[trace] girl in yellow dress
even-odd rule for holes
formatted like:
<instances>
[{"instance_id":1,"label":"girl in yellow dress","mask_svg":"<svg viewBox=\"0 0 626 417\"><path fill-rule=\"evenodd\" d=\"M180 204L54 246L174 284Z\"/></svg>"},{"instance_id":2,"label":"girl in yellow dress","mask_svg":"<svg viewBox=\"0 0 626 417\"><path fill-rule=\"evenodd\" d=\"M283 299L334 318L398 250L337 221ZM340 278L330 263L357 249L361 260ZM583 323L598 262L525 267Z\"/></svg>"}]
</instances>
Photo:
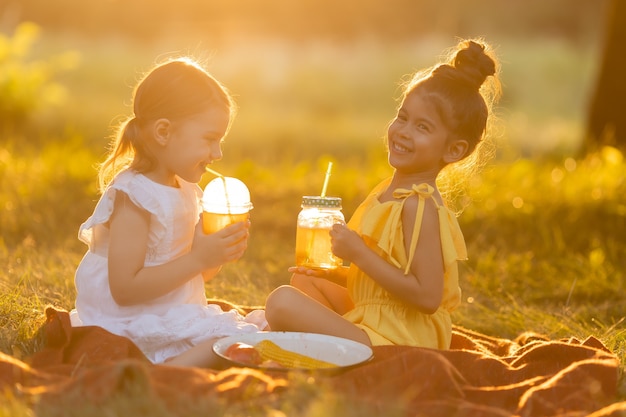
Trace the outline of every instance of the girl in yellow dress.
<instances>
[{"instance_id":1,"label":"girl in yellow dress","mask_svg":"<svg viewBox=\"0 0 626 417\"><path fill-rule=\"evenodd\" d=\"M482 147L491 106L499 96L498 63L489 46L481 40L464 40L451 52L449 61L416 73L405 86L397 116L389 125L387 137L388 161L394 169L393 175L378 185L357 209L347 225L335 224L330 232L333 253L348 262L351 266L329 271L320 271L294 267L291 283L275 289L268 297L266 303L266 317L272 330L319 333L347 338L369 345L406 345L445 349L449 348L451 339L451 311L459 305L462 296L458 281L457 261L467 259L465 243L454 213L445 204L436 184L441 170L451 164L474 165Z\"/></svg>"}]
</instances>

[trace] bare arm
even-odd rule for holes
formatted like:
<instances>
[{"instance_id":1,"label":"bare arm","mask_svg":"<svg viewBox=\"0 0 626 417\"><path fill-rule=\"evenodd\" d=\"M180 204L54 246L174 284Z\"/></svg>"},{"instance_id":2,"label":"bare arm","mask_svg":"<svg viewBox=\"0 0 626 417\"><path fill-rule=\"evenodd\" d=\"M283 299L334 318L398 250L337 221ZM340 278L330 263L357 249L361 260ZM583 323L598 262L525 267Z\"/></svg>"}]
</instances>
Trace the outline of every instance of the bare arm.
<instances>
[{"instance_id":1,"label":"bare arm","mask_svg":"<svg viewBox=\"0 0 626 417\"><path fill-rule=\"evenodd\" d=\"M150 217L149 213L133 204L125 193L118 192L115 201L114 209L110 222L109 263L109 283L113 298L121 305L132 305L148 301L170 292L198 274L206 271L205 279L214 275L223 263L234 261L242 256L247 246L248 224L238 223L211 235L205 235L197 228L190 252L162 265L146 267L144 265L148 240Z\"/></svg>"},{"instance_id":2,"label":"bare arm","mask_svg":"<svg viewBox=\"0 0 626 417\"><path fill-rule=\"evenodd\" d=\"M443 258L439 230L439 222L436 207L428 200L425 209L418 242L408 275L404 275L404 271L387 262L368 247L357 233L342 225L334 225L331 234L333 241L333 251L335 255L356 264L359 268L394 296L415 306L425 313L432 314L437 310L441 302L443 293ZM403 229L406 251L409 252L417 205L417 197L409 197L404 206L402 218Z\"/></svg>"}]
</instances>

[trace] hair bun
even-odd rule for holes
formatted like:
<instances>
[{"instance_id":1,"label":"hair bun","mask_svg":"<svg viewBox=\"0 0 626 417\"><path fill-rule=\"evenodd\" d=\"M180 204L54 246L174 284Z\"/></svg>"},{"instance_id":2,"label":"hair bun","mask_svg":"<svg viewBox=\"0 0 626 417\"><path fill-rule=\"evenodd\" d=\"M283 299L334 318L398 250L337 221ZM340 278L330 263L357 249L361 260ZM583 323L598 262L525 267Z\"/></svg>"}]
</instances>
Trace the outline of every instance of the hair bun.
<instances>
[{"instance_id":1,"label":"hair bun","mask_svg":"<svg viewBox=\"0 0 626 417\"><path fill-rule=\"evenodd\" d=\"M496 65L494 61L485 51L485 46L473 41L467 41L460 45L458 50L452 61L452 65L456 68L463 80L476 89L480 89L487 77L496 74Z\"/></svg>"}]
</instances>

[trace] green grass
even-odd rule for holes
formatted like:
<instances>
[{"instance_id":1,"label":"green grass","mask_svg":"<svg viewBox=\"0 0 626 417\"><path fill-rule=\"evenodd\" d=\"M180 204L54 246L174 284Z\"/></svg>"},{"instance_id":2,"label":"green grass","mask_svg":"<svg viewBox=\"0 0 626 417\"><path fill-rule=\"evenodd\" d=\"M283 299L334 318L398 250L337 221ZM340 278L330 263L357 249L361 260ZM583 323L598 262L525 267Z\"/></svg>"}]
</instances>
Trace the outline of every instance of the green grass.
<instances>
[{"instance_id":1,"label":"green grass","mask_svg":"<svg viewBox=\"0 0 626 417\"><path fill-rule=\"evenodd\" d=\"M609 147L577 160L569 156L580 137L583 94L566 100L534 101L544 91L565 91L566 85L589 88L591 65L581 65L594 51L556 43L527 44L502 41L500 48L512 63L505 65L505 98L501 114L504 127L499 157L469 184L471 202L460 217L470 256L461 268L462 306L452 315L455 323L490 335L512 338L528 330L558 338L597 336L625 362L626 268L626 163L621 152ZM431 62L444 42L438 39L426 47L409 43L385 49L373 43L333 48L321 46L298 52L288 64L278 59L291 49L281 43L229 53L222 50L213 63L214 72L239 96L240 112L225 146L225 158L215 168L228 175L238 177L250 187L254 205L249 249L239 262L227 266L207 287L207 294L241 304L261 305L269 291L290 279L287 270L294 258L295 226L301 196L319 192L328 160L335 162L328 193L342 197L347 218L375 184L391 173L381 140L385 125L395 110L396 83L401 75ZM37 334L46 304L71 310L75 296L73 274L86 248L76 237L79 224L89 216L98 198L94 165L101 160L111 120L127 111L128 94L140 69L146 69L158 50L154 45L140 49L131 43L107 43L95 52L72 40L83 56L83 67L65 81L74 95L57 117L44 116L24 134L3 135L0 148L0 264L6 265L0 272L0 350L23 360L39 348ZM346 411L340 399L300 381L293 395L294 405L304 398L302 415L367 415L365 410ZM42 411L7 394L0 403L0 415L27 415ZM560 75L560 68L578 68L566 77L532 77L532 83L524 81L523 61ZM128 415L150 405L120 397L109 404L112 410ZM98 415L97 409L72 404L73 415ZM286 67L273 66L259 58L267 53ZM626 384L621 369L620 400L626 400ZM48 46L53 50L65 40L52 38ZM152 415L167 415L155 404ZM61 409L45 411L50 415L64 414Z\"/></svg>"},{"instance_id":2,"label":"green grass","mask_svg":"<svg viewBox=\"0 0 626 417\"><path fill-rule=\"evenodd\" d=\"M470 257L460 271L465 303L452 315L457 324L494 336L512 338L526 331L541 333L555 339L575 337L581 340L591 335L598 337L624 361L626 357L626 334L623 321L626 310L624 264L626 253L626 206L622 196L626 194L626 163L617 149L607 148L580 160L495 163L473 182L470 191L473 200L459 218L467 240ZM59 163L56 152L44 151L39 158L11 150L3 169L1 195L4 207L11 201L15 208L3 211L3 240L0 244L0 262L8 267L0 275L1 294L0 309L0 350L24 360L38 348L37 330L42 323L44 307L48 304L71 310L74 301L73 273L85 248L76 242L76 227L92 209L96 197L94 179L87 180L92 162L85 153L81 170ZM270 290L288 280L287 268L293 261L295 218L299 209L299 199L318 183L323 164L322 160L309 166L297 168L289 186L281 187L287 167L265 168L244 163L231 168L233 173L250 185L255 205L250 246L242 261L226 266L220 275L207 285L208 295L247 305L260 305ZM346 207L354 207L381 173L389 173L382 156L364 180L362 189L346 197ZM352 184L364 171L361 165L344 166L333 174L334 194L342 195L340 184ZM21 161L29 159L40 169L24 170ZM626 400L626 385L621 378L621 398ZM115 407L138 407L137 403L123 404L115 401ZM320 400L319 407L328 402ZM344 211L349 217L351 208Z\"/></svg>"}]
</instances>

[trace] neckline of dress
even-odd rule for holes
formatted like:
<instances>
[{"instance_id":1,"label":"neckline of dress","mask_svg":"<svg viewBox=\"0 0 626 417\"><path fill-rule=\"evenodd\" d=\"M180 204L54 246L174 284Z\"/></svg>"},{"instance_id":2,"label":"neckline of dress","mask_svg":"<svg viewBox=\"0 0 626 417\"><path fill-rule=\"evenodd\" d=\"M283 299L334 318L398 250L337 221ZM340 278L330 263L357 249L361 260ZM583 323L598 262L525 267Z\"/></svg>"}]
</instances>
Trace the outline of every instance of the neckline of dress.
<instances>
[{"instance_id":1,"label":"neckline of dress","mask_svg":"<svg viewBox=\"0 0 626 417\"><path fill-rule=\"evenodd\" d=\"M180 178L177 177L176 179L178 183L178 187L166 185L153 180L148 177L144 174L139 172L135 172L136 175L140 176L152 184L169 192L178 193L182 191L183 189L183 183Z\"/></svg>"}]
</instances>

